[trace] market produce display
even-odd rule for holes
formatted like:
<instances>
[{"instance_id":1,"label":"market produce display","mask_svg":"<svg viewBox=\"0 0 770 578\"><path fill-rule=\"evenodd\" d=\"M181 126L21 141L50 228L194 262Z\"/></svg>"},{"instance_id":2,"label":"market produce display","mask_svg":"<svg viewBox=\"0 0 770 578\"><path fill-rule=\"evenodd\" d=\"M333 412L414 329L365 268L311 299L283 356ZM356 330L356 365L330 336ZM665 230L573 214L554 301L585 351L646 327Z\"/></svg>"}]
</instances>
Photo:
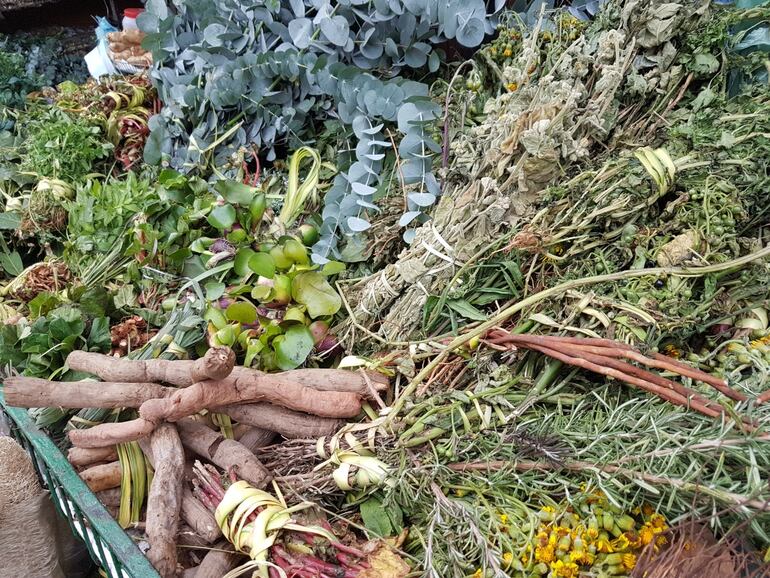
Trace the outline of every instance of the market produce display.
<instances>
[{"instance_id":1,"label":"market produce display","mask_svg":"<svg viewBox=\"0 0 770 578\"><path fill-rule=\"evenodd\" d=\"M516 578L770 576L770 176L769 3L763 0L711 1L498 2L421 0L234 2L227 0L148 0L133 29L107 34L112 59L148 67L144 74L87 80L46 75L11 52L0 52L0 186L0 357L4 402L29 411L162 576L291 578Z\"/></svg>"}]
</instances>

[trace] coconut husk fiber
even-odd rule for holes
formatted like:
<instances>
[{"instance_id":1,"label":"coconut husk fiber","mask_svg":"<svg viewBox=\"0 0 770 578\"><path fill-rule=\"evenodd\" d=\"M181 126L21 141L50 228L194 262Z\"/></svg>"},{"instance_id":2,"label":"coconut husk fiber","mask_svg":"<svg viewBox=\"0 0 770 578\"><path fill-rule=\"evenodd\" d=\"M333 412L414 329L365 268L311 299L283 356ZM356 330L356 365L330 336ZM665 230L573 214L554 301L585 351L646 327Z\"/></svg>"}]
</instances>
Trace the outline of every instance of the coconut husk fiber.
<instances>
[{"instance_id":1,"label":"coconut husk fiber","mask_svg":"<svg viewBox=\"0 0 770 578\"><path fill-rule=\"evenodd\" d=\"M37 476L28 453L11 437L0 436L0 499L8 506L19 504L42 492Z\"/></svg>"},{"instance_id":2,"label":"coconut husk fiber","mask_svg":"<svg viewBox=\"0 0 770 578\"><path fill-rule=\"evenodd\" d=\"M0 553L2 560L0 567L0 578L18 578L23 568L23 575L38 578L66 578L60 566L57 544L56 514L48 494L40 486L30 458L26 451L11 438L4 436L0 438L0 500L3 504L0 514Z\"/></svg>"},{"instance_id":3,"label":"coconut husk fiber","mask_svg":"<svg viewBox=\"0 0 770 578\"><path fill-rule=\"evenodd\" d=\"M632 574L631 578L770 578L770 564L763 562L760 554L742 539L740 532L733 532L718 540L705 523L693 520L684 522L673 528L663 536L667 542L659 551L652 544L641 554Z\"/></svg>"}]
</instances>

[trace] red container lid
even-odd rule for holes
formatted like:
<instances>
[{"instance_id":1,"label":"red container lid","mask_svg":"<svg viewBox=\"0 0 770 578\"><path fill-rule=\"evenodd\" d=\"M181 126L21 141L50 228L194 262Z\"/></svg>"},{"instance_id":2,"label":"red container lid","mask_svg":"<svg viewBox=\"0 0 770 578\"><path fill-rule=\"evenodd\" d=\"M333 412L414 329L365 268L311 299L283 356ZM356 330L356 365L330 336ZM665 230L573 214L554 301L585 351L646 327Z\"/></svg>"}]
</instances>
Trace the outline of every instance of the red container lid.
<instances>
[{"instance_id":1,"label":"red container lid","mask_svg":"<svg viewBox=\"0 0 770 578\"><path fill-rule=\"evenodd\" d=\"M125 17L129 18L133 18L135 19L140 13L144 11L144 9L142 8L126 8L123 13Z\"/></svg>"}]
</instances>

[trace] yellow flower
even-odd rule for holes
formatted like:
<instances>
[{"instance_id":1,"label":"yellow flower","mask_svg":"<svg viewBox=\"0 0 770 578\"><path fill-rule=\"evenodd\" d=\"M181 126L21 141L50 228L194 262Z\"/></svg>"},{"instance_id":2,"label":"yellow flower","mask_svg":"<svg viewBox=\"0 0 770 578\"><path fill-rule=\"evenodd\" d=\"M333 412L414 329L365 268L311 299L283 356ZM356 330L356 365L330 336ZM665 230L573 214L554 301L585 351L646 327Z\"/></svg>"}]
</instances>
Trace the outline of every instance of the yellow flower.
<instances>
[{"instance_id":1,"label":"yellow flower","mask_svg":"<svg viewBox=\"0 0 770 578\"><path fill-rule=\"evenodd\" d=\"M650 523L654 528L663 530L667 528L666 522L664 517L660 514L655 513L650 518Z\"/></svg>"},{"instance_id":2,"label":"yellow flower","mask_svg":"<svg viewBox=\"0 0 770 578\"><path fill-rule=\"evenodd\" d=\"M590 553L585 551L579 550L572 550L570 553L570 561L583 566L591 566L594 561L594 556Z\"/></svg>"},{"instance_id":3,"label":"yellow flower","mask_svg":"<svg viewBox=\"0 0 770 578\"><path fill-rule=\"evenodd\" d=\"M553 576L561 578L577 578L580 572L579 566L573 562L563 562L562 560L558 560L550 565Z\"/></svg>"},{"instance_id":4,"label":"yellow flower","mask_svg":"<svg viewBox=\"0 0 770 578\"><path fill-rule=\"evenodd\" d=\"M506 57L506 58L511 56L512 54L512 50L507 48L503 51L503 56Z\"/></svg>"},{"instance_id":5,"label":"yellow flower","mask_svg":"<svg viewBox=\"0 0 770 578\"><path fill-rule=\"evenodd\" d=\"M657 547L661 547L668 543L668 541L666 537L662 535L661 535L657 537L655 542L656 546Z\"/></svg>"},{"instance_id":6,"label":"yellow flower","mask_svg":"<svg viewBox=\"0 0 770 578\"><path fill-rule=\"evenodd\" d=\"M663 352L666 356L671 357L677 359L681 358L682 354L681 350L676 345L672 344L668 344L663 347Z\"/></svg>"},{"instance_id":7,"label":"yellow flower","mask_svg":"<svg viewBox=\"0 0 770 578\"><path fill-rule=\"evenodd\" d=\"M587 541L591 541L596 540L599 534L599 532L597 528L590 527L586 530L585 534Z\"/></svg>"},{"instance_id":8,"label":"yellow flower","mask_svg":"<svg viewBox=\"0 0 770 578\"><path fill-rule=\"evenodd\" d=\"M619 537L611 542L612 546L615 551L621 551L625 550L629 547L630 543L629 539L627 538L625 534L621 534Z\"/></svg>"},{"instance_id":9,"label":"yellow flower","mask_svg":"<svg viewBox=\"0 0 770 578\"><path fill-rule=\"evenodd\" d=\"M636 555L629 553L627 553L622 555L622 561L623 567L627 570L631 570L635 567L637 560Z\"/></svg>"},{"instance_id":10,"label":"yellow flower","mask_svg":"<svg viewBox=\"0 0 770 578\"><path fill-rule=\"evenodd\" d=\"M456 489L455 491L454 489L454 494L458 497L462 498L463 497L467 494L467 491L463 489Z\"/></svg>"},{"instance_id":11,"label":"yellow flower","mask_svg":"<svg viewBox=\"0 0 770 578\"><path fill-rule=\"evenodd\" d=\"M755 340L751 341L750 344L753 348L757 348L763 345L770 345L770 334Z\"/></svg>"},{"instance_id":12,"label":"yellow flower","mask_svg":"<svg viewBox=\"0 0 770 578\"><path fill-rule=\"evenodd\" d=\"M499 516L500 520L503 525L506 525L508 521L508 515L506 514L500 514Z\"/></svg>"},{"instance_id":13,"label":"yellow flower","mask_svg":"<svg viewBox=\"0 0 770 578\"><path fill-rule=\"evenodd\" d=\"M513 554L510 552L505 552L502 558L503 562L506 567L511 565L513 561Z\"/></svg>"},{"instance_id":14,"label":"yellow flower","mask_svg":"<svg viewBox=\"0 0 770 578\"><path fill-rule=\"evenodd\" d=\"M640 536L634 532L628 532L624 534L629 542L630 548L641 548L642 544Z\"/></svg>"},{"instance_id":15,"label":"yellow flower","mask_svg":"<svg viewBox=\"0 0 770 578\"><path fill-rule=\"evenodd\" d=\"M652 542L655 538L655 532L653 528L646 522L639 531L639 537L642 545L646 546Z\"/></svg>"},{"instance_id":16,"label":"yellow flower","mask_svg":"<svg viewBox=\"0 0 770 578\"><path fill-rule=\"evenodd\" d=\"M472 578L483 578L482 569L478 568L472 576Z\"/></svg>"},{"instance_id":17,"label":"yellow flower","mask_svg":"<svg viewBox=\"0 0 770 578\"><path fill-rule=\"evenodd\" d=\"M555 558L555 550L553 546L550 545L545 547L537 547L535 550L535 558L538 562L542 562L549 563L553 562Z\"/></svg>"},{"instance_id":18,"label":"yellow flower","mask_svg":"<svg viewBox=\"0 0 770 578\"><path fill-rule=\"evenodd\" d=\"M506 88L511 92L514 92L518 90L518 84L514 82L513 82L506 84Z\"/></svg>"},{"instance_id":19,"label":"yellow flower","mask_svg":"<svg viewBox=\"0 0 770 578\"><path fill-rule=\"evenodd\" d=\"M597 550L602 553L610 553L614 552L614 548L608 538L600 538L597 543Z\"/></svg>"}]
</instances>

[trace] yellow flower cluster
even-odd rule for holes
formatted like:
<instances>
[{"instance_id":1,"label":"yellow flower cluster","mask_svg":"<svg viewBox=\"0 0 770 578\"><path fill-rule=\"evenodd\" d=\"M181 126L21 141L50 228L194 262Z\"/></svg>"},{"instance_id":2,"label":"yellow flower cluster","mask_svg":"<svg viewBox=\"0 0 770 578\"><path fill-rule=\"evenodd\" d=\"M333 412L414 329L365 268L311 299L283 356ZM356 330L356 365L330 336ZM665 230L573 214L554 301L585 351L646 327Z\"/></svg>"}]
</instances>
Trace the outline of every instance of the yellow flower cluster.
<instances>
[{"instance_id":1,"label":"yellow flower cluster","mask_svg":"<svg viewBox=\"0 0 770 578\"><path fill-rule=\"evenodd\" d=\"M764 346L770 346L770 333L762 337L755 339L750 342L751 348L758 349Z\"/></svg>"},{"instance_id":2,"label":"yellow flower cluster","mask_svg":"<svg viewBox=\"0 0 770 578\"><path fill-rule=\"evenodd\" d=\"M542 508L538 514L539 521L534 538L524 549L519 558L522 575L538 575L550 578L577 578L581 573L589 571L598 576L627 576L637 563L637 556L644 547L652 543L656 549L665 543L664 533L668 528L664 517L656 513L648 506L634 510L631 515L620 511L598 493L584 494L584 499L575 506L568 506L557 512L555 508L547 506Z\"/></svg>"}]
</instances>

